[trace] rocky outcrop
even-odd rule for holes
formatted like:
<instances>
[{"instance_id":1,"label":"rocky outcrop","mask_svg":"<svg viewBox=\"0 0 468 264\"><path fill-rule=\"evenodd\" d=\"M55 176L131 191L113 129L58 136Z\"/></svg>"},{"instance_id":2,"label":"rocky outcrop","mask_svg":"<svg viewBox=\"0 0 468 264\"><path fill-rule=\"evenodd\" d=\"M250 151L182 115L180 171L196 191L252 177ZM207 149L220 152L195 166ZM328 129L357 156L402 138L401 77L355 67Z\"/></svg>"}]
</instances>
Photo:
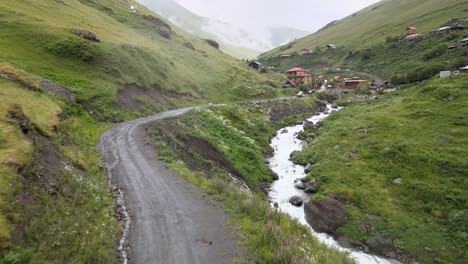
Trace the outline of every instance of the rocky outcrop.
<instances>
[{"instance_id":1,"label":"rocky outcrop","mask_svg":"<svg viewBox=\"0 0 468 264\"><path fill-rule=\"evenodd\" d=\"M303 200L302 197L301 197L297 195L294 196L293 196L289 199L289 203L293 205L294 206L298 207L302 205L303 204Z\"/></svg>"},{"instance_id":2,"label":"rocky outcrop","mask_svg":"<svg viewBox=\"0 0 468 264\"><path fill-rule=\"evenodd\" d=\"M151 22L161 36L167 39L171 39L172 37L172 29L170 25L161 19L160 18L149 15L144 15L143 18L148 21Z\"/></svg>"},{"instance_id":3,"label":"rocky outcrop","mask_svg":"<svg viewBox=\"0 0 468 264\"><path fill-rule=\"evenodd\" d=\"M205 42L211 46L216 49L219 49L220 47L219 43L213 40L209 39L204 39Z\"/></svg>"},{"instance_id":4,"label":"rocky outcrop","mask_svg":"<svg viewBox=\"0 0 468 264\"><path fill-rule=\"evenodd\" d=\"M159 34L163 37L167 39L171 39L172 37L172 33L170 29L169 28L161 27L157 30L159 30Z\"/></svg>"},{"instance_id":5,"label":"rocky outcrop","mask_svg":"<svg viewBox=\"0 0 468 264\"><path fill-rule=\"evenodd\" d=\"M84 39L94 42L101 42L100 38L94 33L90 31L81 29L75 29L77 28L73 29L72 28L72 33L81 37Z\"/></svg>"},{"instance_id":6,"label":"rocky outcrop","mask_svg":"<svg viewBox=\"0 0 468 264\"><path fill-rule=\"evenodd\" d=\"M270 168L268 168L268 171L272 178L272 180L277 181L275 180L279 180L279 175Z\"/></svg>"},{"instance_id":7,"label":"rocky outcrop","mask_svg":"<svg viewBox=\"0 0 468 264\"><path fill-rule=\"evenodd\" d=\"M309 121L305 121L303 126L304 130L304 131L309 132L317 132L320 127L319 125L312 123L314 122Z\"/></svg>"},{"instance_id":8,"label":"rocky outcrop","mask_svg":"<svg viewBox=\"0 0 468 264\"><path fill-rule=\"evenodd\" d=\"M316 180L312 180L310 181L305 183L304 186L305 187L304 190L305 193L312 194L317 192L317 182Z\"/></svg>"},{"instance_id":9,"label":"rocky outcrop","mask_svg":"<svg viewBox=\"0 0 468 264\"><path fill-rule=\"evenodd\" d=\"M76 103L76 99L73 93L67 88L63 86L57 84L51 81L46 79L42 79L40 82L40 86L54 95L61 98L73 103Z\"/></svg>"},{"instance_id":10,"label":"rocky outcrop","mask_svg":"<svg viewBox=\"0 0 468 264\"><path fill-rule=\"evenodd\" d=\"M292 158L300 152L301 151L296 150L290 153L290 159L294 159Z\"/></svg>"},{"instance_id":11,"label":"rocky outcrop","mask_svg":"<svg viewBox=\"0 0 468 264\"><path fill-rule=\"evenodd\" d=\"M184 41L184 46L187 48L194 50L195 50L195 48L193 44L191 42L187 41L185 43Z\"/></svg>"},{"instance_id":12,"label":"rocky outcrop","mask_svg":"<svg viewBox=\"0 0 468 264\"><path fill-rule=\"evenodd\" d=\"M312 169L312 166L309 162L304 169L304 171L306 174L310 173Z\"/></svg>"},{"instance_id":13,"label":"rocky outcrop","mask_svg":"<svg viewBox=\"0 0 468 264\"><path fill-rule=\"evenodd\" d=\"M324 232L330 234L334 234L337 228L343 225L347 222L348 218L346 207L341 203L337 200L329 198L321 200L311 200L304 205L305 217L307 222L315 231L320 232Z\"/></svg>"},{"instance_id":14,"label":"rocky outcrop","mask_svg":"<svg viewBox=\"0 0 468 264\"><path fill-rule=\"evenodd\" d=\"M372 252L392 258L396 258L397 257L397 253L395 252L395 248L392 241L387 239L385 239L379 236L376 236L366 241L365 243L367 246Z\"/></svg>"}]
</instances>

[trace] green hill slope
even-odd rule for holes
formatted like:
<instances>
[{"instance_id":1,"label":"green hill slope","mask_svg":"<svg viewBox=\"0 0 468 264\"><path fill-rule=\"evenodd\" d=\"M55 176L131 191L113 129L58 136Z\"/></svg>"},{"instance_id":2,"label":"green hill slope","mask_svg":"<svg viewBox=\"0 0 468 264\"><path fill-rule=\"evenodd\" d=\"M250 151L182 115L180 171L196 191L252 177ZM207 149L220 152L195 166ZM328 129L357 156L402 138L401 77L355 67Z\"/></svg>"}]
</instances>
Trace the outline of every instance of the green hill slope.
<instances>
[{"instance_id":1,"label":"green hill slope","mask_svg":"<svg viewBox=\"0 0 468 264\"><path fill-rule=\"evenodd\" d=\"M468 75L427 81L417 85L407 86L393 93L381 96L376 100L350 104L324 121L315 141L293 158L302 164L313 163L313 169L309 176L319 181L319 192L311 197L315 200L325 196L341 195L346 197L351 220L338 231L353 245L359 247L365 245L380 254L397 256L410 264L412 259L420 263L465 263L468 250L467 239L467 211L468 194L466 189L468 166L467 158L468 130L467 122L468 108Z\"/></svg>"},{"instance_id":2,"label":"green hill slope","mask_svg":"<svg viewBox=\"0 0 468 264\"><path fill-rule=\"evenodd\" d=\"M238 84L236 80L243 80L253 83L270 85L268 78L252 71L238 61L211 46L205 41L182 31L166 22L155 14L143 8L135 14L129 9L134 1L120 0L108 0L102 1L86 0L66 2L48 0L50 1L9 1L0 3L0 62L7 62L32 74L46 78L70 88L77 98L78 102L100 115L124 108L141 111L147 109L146 113L187 104L196 104L208 101L229 101L228 92ZM88 41L72 33L73 29L87 30L95 34L102 42ZM138 86L122 91L127 84L134 84ZM116 99L121 90L120 102ZM101 119L113 119L104 115ZM262 87L266 92L268 87ZM141 105L141 109L134 108Z\"/></svg>"},{"instance_id":3,"label":"green hill slope","mask_svg":"<svg viewBox=\"0 0 468 264\"><path fill-rule=\"evenodd\" d=\"M466 10L468 7L466 1L462 0L448 0L444 1L432 0L383 0L362 10L340 20L334 21L329 24L317 32L292 43L265 53L261 57L271 57L281 54L287 54L304 49L313 49L317 46L324 46L331 43L340 46L345 46L352 49L361 49L369 47L375 44L384 42L388 36L392 37L402 35L406 27L413 26L417 28L418 32L427 32L436 28L440 25L446 23L449 19L456 18L463 18L467 16Z\"/></svg>"},{"instance_id":4,"label":"green hill slope","mask_svg":"<svg viewBox=\"0 0 468 264\"><path fill-rule=\"evenodd\" d=\"M95 147L101 133L110 127L109 123L117 122L175 107L274 96L277 92L272 75L259 73L217 49L215 43L206 41L180 30L142 7L135 14L130 8L134 1L122 0L84 0L64 1L58 0L28 1L0 1L0 263L107 263L117 263L119 257L116 249L121 231L117 219L113 196L100 156Z\"/></svg>"}]
</instances>

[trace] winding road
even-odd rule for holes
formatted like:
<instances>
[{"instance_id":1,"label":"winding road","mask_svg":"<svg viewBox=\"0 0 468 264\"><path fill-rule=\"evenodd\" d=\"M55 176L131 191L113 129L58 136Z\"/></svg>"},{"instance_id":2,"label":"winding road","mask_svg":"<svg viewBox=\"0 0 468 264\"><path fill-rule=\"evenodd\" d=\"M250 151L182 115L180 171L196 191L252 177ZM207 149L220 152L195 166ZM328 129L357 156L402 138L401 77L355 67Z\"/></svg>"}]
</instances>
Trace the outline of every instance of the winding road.
<instances>
[{"instance_id":1,"label":"winding road","mask_svg":"<svg viewBox=\"0 0 468 264\"><path fill-rule=\"evenodd\" d=\"M144 125L166 118L183 114L193 108L185 108L162 113L121 124L101 135L99 147L107 166L111 183L125 194L125 200L131 220L129 229L124 232L125 243L121 243L124 259L128 253L128 262L137 264L148 263L178 264L191 263L224 263L232 261L239 252L235 240L226 227L227 217L221 208L212 205L199 189L166 167L164 163L154 158L155 151L153 146L148 143ZM125 234L128 230L128 237Z\"/></svg>"}]
</instances>

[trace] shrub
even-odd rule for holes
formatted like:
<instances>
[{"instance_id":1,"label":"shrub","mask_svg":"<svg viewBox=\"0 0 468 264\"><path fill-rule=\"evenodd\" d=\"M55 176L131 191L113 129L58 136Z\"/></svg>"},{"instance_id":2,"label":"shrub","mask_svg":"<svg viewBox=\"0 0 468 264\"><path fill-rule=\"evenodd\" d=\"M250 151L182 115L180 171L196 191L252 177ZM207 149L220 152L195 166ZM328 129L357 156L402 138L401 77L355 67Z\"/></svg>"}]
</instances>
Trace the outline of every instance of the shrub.
<instances>
[{"instance_id":1,"label":"shrub","mask_svg":"<svg viewBox=\"0 0 468 264\"><path fill-rule=\"evenodd\" d=\"M92 44L87 41L77 38L69 38L69 39L57 42L54 46L48 48L49 51L54 54L61 57L65 57L77 59L87 63L90 63L97 59L99 55L98 47Z\"/></svg>"},{"instance_id":2,"label":"shrub","mask_svg":"<svg viewBox=\"0 0 468 264\"><path fill-rule=\"evenodd\" d=\"M427 52L423 54L423 59L427 61L428 60L430 60L439 57L444 54L447 50L447 47L443 44L441 44L433 48Z\"/></svg>"}]
</instances>

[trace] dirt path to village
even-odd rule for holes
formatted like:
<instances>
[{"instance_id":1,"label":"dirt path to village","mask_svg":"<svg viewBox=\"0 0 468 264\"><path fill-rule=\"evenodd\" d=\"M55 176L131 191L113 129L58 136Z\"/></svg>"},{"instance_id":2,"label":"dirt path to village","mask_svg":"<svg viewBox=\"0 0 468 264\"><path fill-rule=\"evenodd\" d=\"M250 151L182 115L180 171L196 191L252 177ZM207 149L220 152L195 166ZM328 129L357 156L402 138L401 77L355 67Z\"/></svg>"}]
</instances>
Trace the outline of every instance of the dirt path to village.
<instances>
[{"instance_id":1,"label":"dirt path to village","mask_svg":"<svg viewBox=\"0 0 468 264\"><path fill-rule=\"evenodd\" d=\"M143 125L168 117L180 115L191 109L187 108L167 112L121 124L103 134L99 143L99 147L108 167L112 184L122 190L125 195L131 222L127 241L128 247L128 263L162 263L166 264L175 263L179 264L190 263L224 263L232 261L235 257L239 250L233 237L225 226L227 217L222 208L216 207L208 201L200 190L166 167L165 164L155 159L153 145L146 143L147 137Z\"/></svg>"}]
</instances>

